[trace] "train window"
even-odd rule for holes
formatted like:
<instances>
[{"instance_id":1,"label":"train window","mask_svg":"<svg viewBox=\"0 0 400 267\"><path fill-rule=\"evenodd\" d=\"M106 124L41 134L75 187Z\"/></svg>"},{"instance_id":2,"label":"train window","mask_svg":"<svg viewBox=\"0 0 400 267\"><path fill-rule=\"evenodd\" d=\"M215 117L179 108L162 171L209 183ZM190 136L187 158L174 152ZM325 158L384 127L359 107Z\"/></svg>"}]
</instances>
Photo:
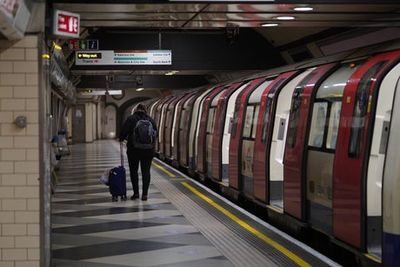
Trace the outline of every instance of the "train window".
<instances>
[{"instance_id":1,"label":"train window","mask_svg":"<svg viewBox=\"0 0 400 267\"><path fill-rule=\"evenodd\" d=\"M317 72L313 71L305 77L296 87L293 93L291 107L291 109L289 118L289 122L287 138L287 144L292 148L294 147L296 143L297 131L297 127L300 119L301 111L302 94L305 87L311 79L315 76Z\"/></svg>"},{"instance_id":2,"label":"train window","mask_svg":"<svg viewBox=\"0 0 400 267\"><path fill-rule=\"evenodd\" d=\"M238 123L238 118L240 107L240 97L238 97L235 104L234 115L233 113L232 124L231 137L235 137Z\"/></svg>"},{"instance_id":3,"label":"train window","mask_svg":"<svg viewBox=\"0 0 400 267\"><path fill-rule=\"evenodd\" d=\"M340 101L336 101L332 103L331 107L329 123L328 130L326 145L326 148L331 149L335 149L337 137L339 126L340 115L342 103Z\"/></svg>"},{"instance_id":4,"label":"train window","mask_svg":"<svg viewBox=\"0 0 400 267\"><path fill-rule=\"evenodd\" d=\"M291 113L289 119L289 126L287 140L288 145L293 148L294 147L296 142L297 128L298 123L300 119L301 103L301 98L302 86L300 86L295 89L292 101Z\"/></svg>"},{"instance_id":5,"label":"train window","mask_svg":"<svg viewBox=\"0 0 400 267\"><path fill-rule=\"evenodd\" d=\"M243 132L243 137L246 138L250 138L251 136L251 129L253 118L254 110L254 106L248 106L246 112L244 127Z\"/></svg>"},{"instance_id":6,"label":"train window","mask_svg":"<svg viewBox=\"0 0 400 267\"><path fill-rule=\"evenodd\" d=\"M275 83L275 84L271 89L266 100L266 106L263 120L262 137L262 142L265 143L266 141L266 136L269 122L269 118L272 111L272 109L273 99L277 90L281 85L284 81L286 79L280 79L279 81Z\"/></svg>"},{"instance_id":7,"label":"train window","mask_svg":"<svg viewBox=\"0 0 400 267\"><path fill-rule=\"evenodd\" d=\"M207 133L213 133L214 118L215 112L215 108L210 108L208 116L207 125Z\"/></svg>"},{"instance_id":8,"label":"train window","mask_svg":"<svg viewBox=\"0 0 400 267\"><path fill-rule=\"evenodd\" d=\"M183 109L181 115L179 128L182 129L186 128L185 127L185 125L189 125L187 123L188 111L187 109Z\"/></svg>"},{"instance_id":9,"label":"train window","mask_svg":"<svg viewBox=\"0 0 400 267\"><path fill-rule=\"evenodd\" d=\"M255 108L254 117L253 116L252 132L251 136L254 140L255 139L257 126L258 116L260 107L258 104Z\"/></svg>"},{"instance_id":10,"label":"train window","mask_svg":"<svg viewBox=\"0 0 400 267\"><path fill-rule=\"evenodd\" d=\"M321 148L323 144L323 140L324 136L326 120L327 115L328 103L326 102L316 102L314 105L313 109L312 120L311 124L309 141L308 145L314 147Z\"/></svg>"},{"instance_id":11,"label":"train window","mask_svg":"<svg viewBox=\"0 0 400 267\"><path fill-rule=\"evenodd\" d=\"M384 61L378 63L371 67L361 79L358 86L356 94L356 101L354 106L353 117L351 128L349 147L349 151L348 153L350 157L355 158L359 156L360 152L362 139L363 139L365 122L368 109L369 103L372 99L369 99L369 91L371 84L375 79L374 78L381 68L385 63Z\"/></svg>"},{"instance_id":12,"label":"train window","mask_svg":"<svg viewBox=\"0 0 400 267\"><path fill-rule=\"evenodd\" d=\"M269 121L269 117L271 113L272 105L272 99L271 99L268 97L266 101L267 101L266 105L266 109L264 115L263 123L262 134L262 142L265 143L266 141L266 137Z\"/></svg>"}]
</instances>

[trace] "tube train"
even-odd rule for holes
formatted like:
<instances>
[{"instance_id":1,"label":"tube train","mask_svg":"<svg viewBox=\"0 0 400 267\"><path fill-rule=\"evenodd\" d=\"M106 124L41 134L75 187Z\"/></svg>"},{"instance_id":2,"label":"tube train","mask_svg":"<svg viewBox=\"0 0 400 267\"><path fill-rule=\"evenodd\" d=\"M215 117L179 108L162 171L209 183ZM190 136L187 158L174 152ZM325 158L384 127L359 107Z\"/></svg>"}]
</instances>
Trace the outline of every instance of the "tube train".
<instances>
[{"instance_id":1,"label":"tube train","mask_svg":"<svg viewBox=\"0 0 400 267\"><path fill-rule=\"evenodd\" d=\"M156 143L156 150L160 158L178 167L186 168L189 173L215 182L255 202L264 204L268 213L277 214L286 220L300 222L324 234L340 244L387 266L400 266L400 62L400 49L387 48L383 51L357 52L351 56L317 60L299 65L272 70L226 83L146 102L151 115L158 124L159 137Z\"/></svg>"}]
</instances>

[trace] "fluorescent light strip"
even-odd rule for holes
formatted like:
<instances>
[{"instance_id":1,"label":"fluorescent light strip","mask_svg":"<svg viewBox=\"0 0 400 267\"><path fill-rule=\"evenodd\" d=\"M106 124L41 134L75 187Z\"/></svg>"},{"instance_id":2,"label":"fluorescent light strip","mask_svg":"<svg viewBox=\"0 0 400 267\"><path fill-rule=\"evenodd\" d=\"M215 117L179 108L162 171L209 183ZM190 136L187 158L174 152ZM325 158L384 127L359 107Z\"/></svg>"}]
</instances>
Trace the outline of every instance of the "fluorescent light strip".
<instances>
[{"instance_id":1,"label":"fluorescent light strip","mask_svg":"<svg viewBox=\"0 0 400 267\"><path fill-rule=\"evenodd\" d=\"M313 8L308 6L298 6L300 7L295 7L294 10L297 11L313 11Z\"/></svg>"},{"instance_id":2,"label":"fluorescent light strip","mask_svg":"<svg viewBox=\"0 0 400 267\"><path fill-rule=\"evenodd\" d=\"M296 18L293 16L279 16L275 18L278 20L293 20Z\"/></svg>"},{"instance_id":3,"label":"fluorescent light strip","mask_svg":"<svg viewBox=\"0 0 400 267\"><path fill-rule=\"evenodd\" d=\"M274 27L280 25L277 23L264 23L260 25L263 27Z\"/></svg>"}]
</instances>

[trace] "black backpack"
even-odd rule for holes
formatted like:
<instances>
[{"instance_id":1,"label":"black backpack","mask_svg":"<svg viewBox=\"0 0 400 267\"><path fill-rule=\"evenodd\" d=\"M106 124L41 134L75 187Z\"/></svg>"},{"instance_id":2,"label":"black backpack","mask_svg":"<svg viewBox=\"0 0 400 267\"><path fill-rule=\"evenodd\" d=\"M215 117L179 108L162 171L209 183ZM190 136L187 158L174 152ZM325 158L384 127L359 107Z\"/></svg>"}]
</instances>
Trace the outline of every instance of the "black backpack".
<instances>
[{"instance_id":1,"label":"black backpack","mask_svg":"<svg viewBox=\"0 0 400 267\"><path fill-rule=\"evenodd\" d=\"M150 120L146 119L141 119L137 121L137 122L133 132L133 144L135 148L144 149L153 149L154 147L154 142L156 134L156 133Z\"/></svg>"}]
</instances>

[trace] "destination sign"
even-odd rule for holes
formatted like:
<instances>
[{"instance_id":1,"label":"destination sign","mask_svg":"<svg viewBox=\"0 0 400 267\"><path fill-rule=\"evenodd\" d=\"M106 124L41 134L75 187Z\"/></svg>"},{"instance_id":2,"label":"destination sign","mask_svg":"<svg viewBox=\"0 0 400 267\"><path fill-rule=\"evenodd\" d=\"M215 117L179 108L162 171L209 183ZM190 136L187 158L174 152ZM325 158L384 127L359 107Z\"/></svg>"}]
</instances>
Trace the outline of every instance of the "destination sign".
<instances>
[{"instance_id":1,"label":"destination sign","mask_svg":"<svg viewBox=\"0 0 400 267\"><path fill-rule=\"evenodd\" d=\"M82 51L77 51L75 64L78 65L172 65L172 55L171 50L99 50L94 53Z\"/></svg>"}]
</instances>

